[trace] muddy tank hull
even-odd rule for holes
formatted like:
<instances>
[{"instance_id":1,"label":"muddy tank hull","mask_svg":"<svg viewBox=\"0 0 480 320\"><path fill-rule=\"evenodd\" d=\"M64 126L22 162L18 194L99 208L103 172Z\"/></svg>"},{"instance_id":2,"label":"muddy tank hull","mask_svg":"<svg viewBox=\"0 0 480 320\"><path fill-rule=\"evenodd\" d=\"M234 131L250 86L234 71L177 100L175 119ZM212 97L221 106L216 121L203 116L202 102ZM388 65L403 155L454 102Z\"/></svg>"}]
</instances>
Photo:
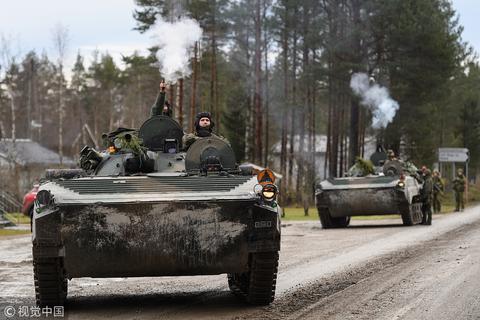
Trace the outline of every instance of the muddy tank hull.
<instances>
[{"instance_id":1,"label":"muddy tank hull","mask_svg":"<svg viewBox=\"0 0 480 320\"><path fill-rule=\"evenodd\" d=\"M379 215L387 215L398 214L402 216L405 225L410 225L420 223L422 218L420 195L420 191L421 185L412 177L406 177L400 181L399 177L391 176L369 176L365 177L338 178L325 180L316 185L315 196L320 219L324 227L344 227L348 225L351 216Z\"/></svg>"},{"instance_id":2,"label":"muddy tank hull","mask_svg":"<svg viewBox=\"0 0 480 320\"><path fill-rule=\"evenodd\" d=\"M316 196L318 206L328 207L330 213L332 217L360 216L363 215L379 215L400 214L409 208L409 203L402 191L392 188L367 188L365 189L357 189L335 190L326 191Z\"/></svg>"},{"instance_id":3,"label":"muddy tank hull","mask_svg":"<svg viewBox=\"0 0 480 320\"><path fill-rule=\"evenodd\" d=\"M161 196L147 195L144 189L142 193L109 195L114 202L108 203L105 196L101 201L92 202L87 191L77 196L76 203L61 203L67 199L59 197L56 204L48 207L35 214L34 227L33 256L38 258L63 257L65 271L69 278L86 277L117 277L203 275L227 273L240 273L248 270L249 254L261 252L277 252L280 248L280 238L279 207L273 207L259 203L257 199L231 199L209 199L201 200L201 194L194 200L171 201L173 200L155 201L150 200ZM221 190L216 197L221 197Z\"/></svg>"}]
</instances>

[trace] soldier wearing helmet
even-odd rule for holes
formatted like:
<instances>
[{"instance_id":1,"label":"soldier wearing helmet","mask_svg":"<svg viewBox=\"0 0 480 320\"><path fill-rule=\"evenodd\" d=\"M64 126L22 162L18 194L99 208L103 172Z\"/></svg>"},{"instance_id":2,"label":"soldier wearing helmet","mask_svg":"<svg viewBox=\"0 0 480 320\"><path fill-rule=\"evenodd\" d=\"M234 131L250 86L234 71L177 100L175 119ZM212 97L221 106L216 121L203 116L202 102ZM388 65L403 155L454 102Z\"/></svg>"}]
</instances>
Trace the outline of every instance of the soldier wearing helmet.
<instances>
[{"instance_id":1,"label":"soldier wearing helmet","mask_svg":"<svg viewBox=\"0 0 480 320\"><path fill-rule=\"evenodd\" d=\"M440 213L441 211L441 206L440 197L444 190L444 184L438 170L434 170L432 179L433 185L433 212L436 213Z\"/></svg>"},{"instance_id":2,"label":"soldier wearing helmet","mask_svg":"<svg viewBox=\"0 0 480 320\"><path fill-rule=\"evenodd\" d=\"M214 123L212 120L211 114L208 112L201 112L196 115L195 122L195 132L184 135L183 140L183 144L185 151L198 139L211 137L219 139L226 141L226 139L213 133Z\"/></svg>"},{"instance_id":3,"label":"soldier wearing helmet","mask_svg":"<svg viewBox=\"0 0 480 320\"><path fill-rule=\"evenodd\" d=\"M389 161L393 161L397 160L395 153L392 149L388 149L387 152L387 157Z\"/></svg>"},{"instance_id":4,"label":"soldier wearing helmet","mask_svg":"<svg viewBox=\"0 0 480 320\"><path fill-rule=\"evenodd\" d=\"M422 168L423 176L423 182L424 180L423 186L421 190L422 202L422 211L423 215L422 220L422 224L428 225L432 225L432 211L433 189L433 183L432 179L431 172L427 167Z\"/></svg>"},{"instance_id":5,"label":"soldier wearing helmet","mask_svg":"<svg viewBox=\"0 0 480 320\"><path fill-rule=\"evenodd\" d=\"M463 211L464 207L464 195L466 180L462 169L458 169L456 178L453 181L453 189L455 193L455 197L456 207L455 212L462 211Z\"/></svg>"}]
</instances>

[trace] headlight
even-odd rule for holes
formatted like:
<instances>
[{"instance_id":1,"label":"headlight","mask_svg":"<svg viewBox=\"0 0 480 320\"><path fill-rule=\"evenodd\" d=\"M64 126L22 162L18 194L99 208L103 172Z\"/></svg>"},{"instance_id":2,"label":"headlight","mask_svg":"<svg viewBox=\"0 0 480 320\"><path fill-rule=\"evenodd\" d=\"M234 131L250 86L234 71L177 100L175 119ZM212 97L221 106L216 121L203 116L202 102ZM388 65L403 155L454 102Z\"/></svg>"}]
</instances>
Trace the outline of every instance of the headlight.
<instances>
[{"instance_id":1,"label":"headlight","mask_svg":"<svg viewBox=\"0 0 480 320\"><path fill-rule=\"evenodd\" d=\"M267 201L274 201L278 193L278 190L276 186L272 184L266 184L268 185L264 185L261 192L262 197Z\"/></svg>"},{"instance_id":2,"label":"headlight","mask_svg":"<svg viewBox=\"0 0 480 320\"><path fill-rule=\"evenodd\" d=\"M405 183L403 181L399 181L401 182L398 182L397 186L401 188L404 188L405 187Z\"/></svg>"},{"instance_id":3,"label":"headlight","mask_svg":"<svg viewBox=\"0 0 480 320\"><path fill-rule=\"evenodd\" d=\"M53 198L49 190L42 190L37 193L36 200L37 204L42 207L51 204Z\"/></svg>"}]
</instances>

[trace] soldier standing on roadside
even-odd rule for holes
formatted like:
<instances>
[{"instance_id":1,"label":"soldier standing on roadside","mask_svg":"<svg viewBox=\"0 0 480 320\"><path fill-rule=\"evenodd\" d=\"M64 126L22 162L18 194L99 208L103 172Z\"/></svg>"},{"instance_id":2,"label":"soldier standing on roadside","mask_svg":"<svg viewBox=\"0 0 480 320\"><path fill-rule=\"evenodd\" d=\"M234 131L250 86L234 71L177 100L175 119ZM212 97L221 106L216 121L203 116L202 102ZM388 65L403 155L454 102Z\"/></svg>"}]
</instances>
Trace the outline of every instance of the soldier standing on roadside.
<instances>
[{"instance_id":1,"label":"soldier standing on roadside","mask_svg":"<svg viewBox=\"0 0 480 320\"><path fill-rule=\"evenodd\" d=\"M455 193L455 197L456 207L455 212L462 211L463 211L464 207L464 195L466 180L462 169L458 169L456 178L453 181L453 189Z\"/></svg>"},{"instance_id":2,"label":"soldier standing on roadside","mask_svg":"<svg viewBox=\"0 0 480 320\"><path fill-rule=\"evenodd\" d=\"M433 181L433 212L435 213L439 213L441 212L441 208L440 195L443 194L444 189L444 185L439 172L438 170L434 170L432 179Z\"/></svg>"},{"instance_id":3,"label":"soldier standing on roadside","mask_svg":"<svg viewBox=\"0 0 480 320\"><path fill-rule=\"evenodd\" d=\"M432 179L431 172L427 167L423 170L423 177L424 183L421 191L422 199L422 214L423 212L422 224L428 225L432 225L432 210L433 188L433 183Z\"/></svg>"}]
</instances>

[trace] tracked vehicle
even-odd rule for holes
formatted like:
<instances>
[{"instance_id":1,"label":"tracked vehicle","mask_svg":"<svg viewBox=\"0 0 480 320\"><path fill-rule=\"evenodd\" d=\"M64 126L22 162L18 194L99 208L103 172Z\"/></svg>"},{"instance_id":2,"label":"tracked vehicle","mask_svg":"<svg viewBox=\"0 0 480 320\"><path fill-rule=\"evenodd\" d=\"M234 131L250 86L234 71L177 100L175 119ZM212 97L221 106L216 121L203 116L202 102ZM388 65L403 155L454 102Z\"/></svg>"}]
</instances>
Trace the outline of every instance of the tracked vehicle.
<instances>
[{"instance_id":1,"label":"tracked vehicle","mask_svg":"<svg viewBox=\"0 0 480 320\"><path fill-rule=\"evenodd\" d=\"M393 161L381 161L373 161L377 166L376 173L361 177L330 178L315 184L315 198L320 221L323 228L339 228L348 227L351 216L380 215L386 215L397 214L401 215L403 224L409 226L420 223L422 219L421 181L415 174L415 169L406 169L403 162L397 160Z\"/></svg>"},{"instance_id":2,"label":"tracked vehicle","mask_svg":"<svg viewBox=\"0 0 480 320\"><path fill-rule=\"evenodd\" d=\"M109 147L103 152L84 147L80 163L84 170L73 172L52 171L47 174L47 180L40 185L35 206L33 229L33 259L36 299L37 305L63 305L67 298L68 279L86 277L141 277L226 274L230 290L250 303L262 305L271 303L274 299L280 241L280 223L281 209L276 202L277 189L271 171L265 170L254 176L248 169L239 171L232 148L221 139L205 138L194 142L186 153L182 151L182 130L178 123L166 116L153 116L145 122L139 130L121 129L103 137Z\"/></svg>"}]
</instances>

